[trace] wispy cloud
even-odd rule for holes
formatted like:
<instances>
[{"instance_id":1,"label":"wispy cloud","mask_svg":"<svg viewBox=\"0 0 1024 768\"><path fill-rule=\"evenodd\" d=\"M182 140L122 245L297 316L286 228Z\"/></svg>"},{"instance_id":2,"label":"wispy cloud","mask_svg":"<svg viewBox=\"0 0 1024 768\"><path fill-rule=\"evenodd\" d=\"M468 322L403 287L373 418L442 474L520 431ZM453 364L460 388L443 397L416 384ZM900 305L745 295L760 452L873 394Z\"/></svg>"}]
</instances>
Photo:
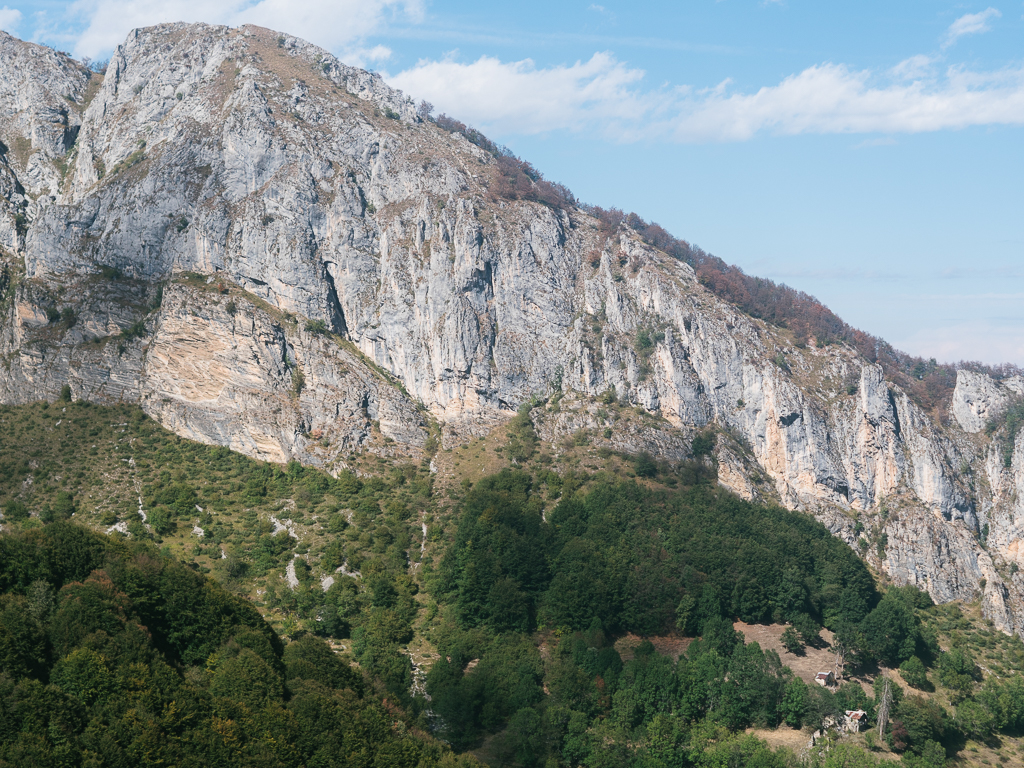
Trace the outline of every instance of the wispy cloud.
<instances>
[{"instance_id":1,"label":"wispy cloud","mask_svg":"<svg viewBox=\"0 0 1024 768\"><path fill-rule=\"evenodd\" d=\"M961 266L948 268L940 271L937 276L944 279L962 280L968 279L1024 280L1024 268L1018 266L998 265L985 267L965 267Z\"/></svg>"},{"instance_id":2,"label":"wispy cloud","mask_svg":"<svg viewBox=\"0 0 1024 768\"><path fill-rule=\"evenodd\" d=\"M709 88L689 85L650 87L644 83L644 71L601 51L586 61L540 68L531 60L506 61L489 55L466 63L454 57L423 61L389 79L415 98L426 98L442 109L481 128L505 134L533 134L560 130L591 132L616 141L735 142L763 134L896 134L958 129L978 125L1024 125L1024 68L978 72L955 66L939 72L935 58L924 55L912 56L886 71L856 70L841 64L822 62L755 91L739 91L729 79ZM121 42L130 29L172 19L229 24L253 23L288 31L335 51L354 65L377 65L390 59L391 51L371 38L385 29L396 36L430 32L425 20L425 0L99 0L74 0L68 14L82 23L69 45L77 55L101 56ZM948 41L987 30L1000 11L991 9L957 18L946 33ZM0 11L0 26L21 23L21 13L4 6ZM622 44L656 46L667 41L637 40ZM590 12L601 13L607 9L595 3Z\"/></svg>"},{"instance_id":3,"label":"wispy cloud","mask_svg":"<svg viewBox=\"0 0 1024 768\"><path fill-rule=\"evenodd\" d=\"M878 281L891 282L907 279L911 275L901 272L892 272L858 268L844 267L825 268L817 267L806 267L795 265L783 268L773 268L773 264L769 261L762 264L755 265L769 277L775 280L813 279L818 280L831 280L847 282L854 280L863 281Z\"/></svg>"},{"instance_id":4,"label":"wispy cloud","mask_svg":"<svg viewBox=\"0 0 1024 768\"><path fill-rule=\"evenodd\" d=\"M907 294L900 298L911 298L922 301L926 300L943 302L994 301L1009 301L1018 302L1024 299L1024 292L1009 293L1005 292L981 292L979 293L935 293L927 294L919 293Z\"/></svg>"},{"instance_id":5,"label":"wispy cloud","mask_svg":"<svg viewBox=\"0 0 1024 768\"><path fill-rule=\"evenodd\" d=\"M12 9L5 5L0 10L0 29L9 32L13 32L17 29L22 17L21 11L17 9Z\"/></svg>"},{"instance_id":6,"label":"wispy cloud","mask_svg":"<svg viewBox=\"0 0 1024 768\"><path fill-rule=\"evenodd\" d=\"M863 140L854 146L854 149L859 149L886 146L892 146L897 144L896 139L890 136Z\"/></svg>"},{"instance_id":7,"label":"wispy cloud","mask_svg":"<svg viewBox=\"0 0 1024 768\"><path fill-rule=\"evenodd\" d=\"M1006 288L1024 288L1024 285L1015 285L1010 281L1024 281L1024 267L1014 265L964 266L930 269L917 269L912 272L881 270L847 266L826 268L796 264L780 267L772 259L754 263L750 267L776 280L799 279L812 279L846 281L857 280L895 282L911 279L917 287L932 280L947 281L952 280L962 284L968 281L982 281L986 284L994 283ZM900 298L931 299L942 301L957 300L1013 300L1024 299L1024 294L1018 290L1013 292L925 293L920 290L912 294L900 294ZM891 295L887 294L885 300L889 300Z\"/></svg>"},{"instance_id":8,"label":"wispy cloud","mask_svg":"<svg viewBox=\"0 0 1024 768\"><path fill-rule=\"evenodd\" d=\"M632 88L643 78L643 70L630 68L607 53L596 53L588 61L549 68L537 68L531 59L507 63L486 55L467 65L451 59L440 61L422 61L413 68L390 78L391 83L417 98L426 98L441 109L479 126L504 132L537 133L560 129L582 130L595 124L631 122L635 116L652 113L651 95Z\"/></svg>"},{"instance_id":9,"label":"wispy cloud","mask_svg":"<svg viewBox=\"0 0 1024 768\"><path fill-rule=\"evenodd\" d=\"M992 6L983 11L973 14L966 14L960 17L950 25L943 40L942 47L947 48L953 45L960 37L987 32L991 29L991 21L1001 17L1001 12Z\"/></svg>"},{"instance_id":10,"label":"wispy cloud","mask_svg":"<svg viewBox=\"0 0 1024 768\"><path fill-rule=\"evenodd\" d=\"M809 68L782 81L779 85L764 87L755 93L688 97L681 102L679 114L668 128L679 141L743 141L763 132L788 135L850 133L913 133L962 128L974 125L1024 124L1024 68L978 73L951 67L941 78L914 80L911 84L887 82L867 70L853 71L845 66L828 63Z\"/></svg>"},{"instance_id":11,"label":"wispy cloud","mask_svg":"<svg viewBox=\"0 0 1024 768\"><path fill-rule=\"evenodd\" d=\"M905 337L891 340L895 347L916 355L950 361L959 360L979 360L993 364L1009 362L1024 366L1024 330L1018 322L1002 324L989 320L974 320L970 321L923 329Z\"/></svg>"},{"instance_id":12,"label":"wispy cloud","mask_svg":"<svg viewBox=\"0 0 1024 768\"><path fill-rule=\"evenodd\" d=\"M366 68L383 63L391 58L393 52L389 47L382 45L377 45L370 47L350 47L344 55L344 60L347 65L363 68Z\"/></svg>"},{"instance_id":13,"label":"wispy cloud","mask_svg":"<svg viewBox=\"0 0 1024 768\"><path fill-rule=\"evenodd\" d=\"M573 45L585 45L600 48L660 50L729 55L748 55L752 52L744 47L661 37L620 35L594 32L534 31L500 31L488 26L439 24L428 18L423 23L409 24L389 24L387 30L388 38L434 41L454 45L471 43L477 45L520 49L533 46L562 47Z\"/></svg>"},{"instance_id":14,"label":"wispy cloud","mask_svg":"<svg viewBox=\"0 0 1024 768\"><path fill-rule=\"evenodd\" d=\"M751 93L735 93L729 80L710 88L681 87L644 89L642 70L630 67L609 53L599 53L586 62L540 69L530 60L507 62L485 56L474 62L425 61L389 79L400 88L482 128L505 133L532 134L555 130L596 131L621 142L650 139L689 142L745 141L763 133L782 135L815 134L902 134L957 129L981 125L1024 125L1024 67L979 73L954 66L937 75L929 74L931 62L926 56L909 59L888 72L857 71L840 64L822 63Z\"/></svg>"},{"instance_id":15,"label":"wispy cloud","mask_svg":"<svg viewBox=\"0 0 1024 768\"><path fill-rule=\"evenodd\" d=\"M288 0L134 0L75 0L70 7L68 17L84 22L85 27L74 43L74 54L94 56L108 52L122 42L130 30L170 20L235 25L251 23L291 33L329 49L351 53L346 58L360 60L360 51L365 56L367 50L360 45L368 36L378 31L387 20L393 18L420 20L424 13L422 0L305 0L299 3Z\"/></svg>"},{"instance_id":16,"label":"wispy cloud","mask_svg":"<svg viewBox=\"0 0 1024 768\"><path fill-rule=\"evenodd\" d=\"M889 72L892 78L897 81L915 80L932 74L935 59L926 55L915 55L901 62L892 68Z\"/></svg>"}]
</instances>

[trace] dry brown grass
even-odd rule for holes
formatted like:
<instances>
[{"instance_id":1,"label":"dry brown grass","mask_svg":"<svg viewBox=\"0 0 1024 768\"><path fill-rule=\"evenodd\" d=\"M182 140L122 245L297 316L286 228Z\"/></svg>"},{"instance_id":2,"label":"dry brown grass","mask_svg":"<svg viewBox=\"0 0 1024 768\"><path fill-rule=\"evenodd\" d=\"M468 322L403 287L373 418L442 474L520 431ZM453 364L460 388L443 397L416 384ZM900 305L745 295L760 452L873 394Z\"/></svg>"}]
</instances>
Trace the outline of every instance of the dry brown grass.
<instances>
[{"instance_id":1,"label":"dry brown grass","mask_svg":"<svg viewBox=\"0 0 1024 768\"><path fill-rule=\"evenodd\" d=\"M503 450L508 441L506 424L502 423L483 436L467 438L467 442L461 445L439 450L432 459L437 472L435 478L435 494L441 498L460 493L464 482L475 483L484 477L498 472L512 464L497 449Z\"/></svg>"},{"instance_id":2,"label":"dry brown grass","mask_svg":"<svg viewBox=\"0 0 1024 768\"><path fill-rule=\"evenodd\" d=\"M988 743L969 741L958 754L947 762L947 766L994 766L1006 766L1010 768L1019 768L1024 765L1024 738L1001 736L992 738Z\"/></svg>"},{"instance_id":3,"label":"dry brown grass","mask_svg":"<svg viewBox=\"0 0 1024 768\"><path fill-rule=\"evenodd\" d=\"M814 677L819 672L834 671L835 655L828 649L834 637L828 629L821 630L819 647L806 646L803 653L799 655L790 653L781 643L781 636L787 625L782 624L760 625L752 625L741 622L734 622L734 628L743 634L746 643L757 642L763 650L773 650L778 653L783 664L791 669L794 674L809 685L814 684ZM874 673L845 678L861 685L869 696L873 695L872 686Z\"/></svg>"},{"instance_id":4,"label":"dry brown grass","mask_svg":"<svg viewBox=\"0 0 1024 768\"><path fill-rule=\"evenodd\" d=\"M629 632L615 642L614 647L624 662L628 662L634 658L636 648L645 640L649 640L659 655L670 657L673 661L677 661L693 641L693 639L676 634L646 637L642 637Z\"/></svg>"},{"instance_id":5,"label":"dry brown grass","mask_svg":"<svg viewBox=\"0 0 1024 768\"><path fill-rule=\"evenodd\" d=\"M832 633L827 630L822 630L820 647L806 646L802 655L791 654L781 643L781 637L787 625L780 624L762 625L734 622L734 628L743 634L746 643L757 642L763 650L772 650L778 653L783 664L791 669L795 675L808 684L813 684L816 673L834 670L835 659L834 654L827 649L832 640Z\"/></svg>"},{"instance_id":6,"label":"dry brown grass","mask_svg":"<svg viewBox=\"0 0 1024 768\"><path fill-rule=\"evenodd\" d=\"M798 754L806 750L809 740L809 735L801 730L782 726L774 730L758 728L748 728L745 732L765 742L773 749L786 748Z\"/></svg>"},{"instance_id":7,"label":"dry brown grass","mask_svg":"<svg viewBox=\"0 0 1024 768\"><path fill-rule=\"evenodd\" d=\"M79 109L84 112L88 107L97 94L104 80L104 75L97 73L93 73L88 81L84 95Z\"/></svg>"}]
</instances>

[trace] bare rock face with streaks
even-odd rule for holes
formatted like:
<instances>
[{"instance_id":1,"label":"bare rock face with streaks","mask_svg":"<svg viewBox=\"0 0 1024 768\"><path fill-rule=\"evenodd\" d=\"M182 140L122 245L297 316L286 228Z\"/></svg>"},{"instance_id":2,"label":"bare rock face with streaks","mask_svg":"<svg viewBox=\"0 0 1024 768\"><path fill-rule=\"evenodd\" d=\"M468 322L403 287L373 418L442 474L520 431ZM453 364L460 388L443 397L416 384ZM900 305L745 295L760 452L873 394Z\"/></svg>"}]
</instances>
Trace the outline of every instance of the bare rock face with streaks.
<instances>
[{"instance_id":1,"label":"bare rock face with streaks","mask_svg":"<svg viewBox=\"0 0 1024 768\"><path fill-rule=\"evenodd\" d=\"M967 370L958 371L957 381L951 404L951 411L957 422L964 431L970 433L977 433L983 430L992 419L998 416L1012 398L1024 394L1024 379L1017 376L998 382L985 375Z\"/></svg>"},{"instance_id":2,"label":"bare rock face with streaks","mask_svg":"<svg viewBox=\"0 0 1024 768\"><path fill-rule=\"evenodd\" d=\"M423 418L402 394L366 366L357 351L324 335L307 333L295 326L289 334L288 323L246 301L207 295L198 300L195 292L174 286L163 298L159 324L146 351L144 387L141 397L144 410L167 427L192 439L221 444L255 457L280 463L301 455L305 462L323 466L326 458L354 450L373 440L374 428L384 437L409 446L421 446L427 437Z\"/></svg>"},{"instance_id":3,"label":"bare rock face with streaks","mask_svg":"<svg viewBox=\"0 0 1024 768\"><path fill-rule=\"evenodd\" d=\"M689 457L692 435L706 427L718 429L719 481L741 495L811 512L896 582L921 585L937 600L982 598L987 615L1006 632L1024 628L1024 586L1008 566L1023 559L1024 444L1009 448L983 429L1024 387L961 371L948 425L939 424L875 366L844 346L797 346L788 332L749 317L707 291L690 267L646 245L628 226L609 233L575 204L552 206L498 195L503 167L491 153L417 115L413 102L369 73L346 66L316 46L267 29L174 24L134 31L113 56L104 78L53 52L0 34L0 95L30 90L36 98L2 102L0 121L0 354L4 362L0 401L17 403L56 395L66 383L80 399L134 401L176 433L273 461L297 460L337 470L353 451L418 453L436 421L446 442L489 431L531 397L571 392L580 404L538 424L542 439L552 442L581 431L617 450L648 451L671 461ZM597 400L612 395L652 416L620 431L600 415Z\"/></svg>"},{"instance_id":4,"label":"bare rock face with streaks","mask_svg":"<svg viewBox=\"0 0 1024 768\"><path fill-rule=\"evenodd\" d=\"M65 55L41 46L28 45L0 30L0 127L0 247L16 251L27 228L27 221L39 210L52 202L60 187L65 156L75 142L81 123L81 115L75 104L85 97L90 77L88 70Z\"/></svg>"}]
</instances>

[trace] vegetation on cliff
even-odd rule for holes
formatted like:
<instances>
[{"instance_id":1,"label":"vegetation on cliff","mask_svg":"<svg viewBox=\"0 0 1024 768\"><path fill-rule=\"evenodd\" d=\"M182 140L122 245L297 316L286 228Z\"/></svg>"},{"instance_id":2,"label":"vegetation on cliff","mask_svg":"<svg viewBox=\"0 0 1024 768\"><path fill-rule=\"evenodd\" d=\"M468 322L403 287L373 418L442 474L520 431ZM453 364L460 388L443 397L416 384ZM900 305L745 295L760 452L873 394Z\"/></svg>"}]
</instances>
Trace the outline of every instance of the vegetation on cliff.
<instances>
[{"instance_id":1,"label":"vegetation on cliff","mask_svg":"<svg viewBox=\"0 0 1024 768\"><path fill-rule=\"evenodd\" d=\"M940 765L970 739L1020 731L1024 685L1004 668L984 681L969 642L955 630L966 625L913 587L891 587L881 596L862 563L821 525L800 514L748 504L708 486L656 492L632 482L597 481L562 502L543 520L532 479L521 472L504 472L478 483L464 500L457 535L442 564L434 592L442 603L440 624L431 633L442 656L426 678L433 709L444 724L444 737L457 746L470 746L494 731L496 754L515 755L522 764L540 765L547 756L569 765L703 765L721 759L761 765L789 765L796 757L772 753L736 735L748 728L822 728L824 722L841 722L846 710L866 709L876 722L882 691L867 695L859 683L845 682L834 692L804 682L783 665L777 653L745 642L732 623L789 622L807 642L819 644L819 621L832 631L833 650L842 654L841 671L882 679L880 668L900 669L905 680L923 690L894 688L894 699L884 744L910 765ZM625 661L613 641L622 635L663 636L673 631L693 639L677 658L660 654L647 641ZM1024 644L1013 641L1010 665L1024 665ZM710 737L723 754L713 758L700 753ZM868 766L874 760L866 753L855 758Z\"/></svg>"},{"instance_id":2,"label":"vegetation on cliff","mask_svg":"<svg viewBox=\"0 0 1024 768\"><path fill-rule=\"evenodd\" d=\"M814 297L770 279L748 275L740 268L704 251L699 247L672 235L659 224L646 221L635 213L627 214L618 209L604 209L598 206L582 206L586 211L598 219L605 234L610 235L623 225L635 230L647 243L693 267L701 283L715 294L751 316L791 331L796 345L803 346L812 342L821 347L836 343L849 344L868 361L882 365L888 378L897 383L924 408L931 411L948 404L956 382L956 369L965 368L999 379L1022 374L1021 368L1011 364L993 366L974 361L944 363L911 355L896 349L885 340L852 327Z\"/></svg>"},{"instance_id":3,"label":"vegetation on cliff","mask_svg":"<svg viewBox=\"0 0 1024 768\"><path fill-rule=\"evenodd\" d=\"M670 233L657 223L647 221L637 214L580 203L564 185L547 182L539 171L475 129L443 113L433 120L442 130L460 134L495 157L497 170L490 182L490 194L494 199L531 200L556 208L578 207L598 220L602 235L610 238L623 226L632 229L648 244L693 267L701 283L715 294L751 316L791 331L796 345L803 346L812 342L821 347L836 343L848 344L869 361L881 364L889 378L897 383L928 411L947 405L955 385L957 368L965 368L986 374L998 379L1021 374L1021 369L1011 364L993 366L971 361L944 363L911 355L896 349L885 340L852 327L814 297L781 283L747 274L741 269Z\"/></svg>"}]
</instances>

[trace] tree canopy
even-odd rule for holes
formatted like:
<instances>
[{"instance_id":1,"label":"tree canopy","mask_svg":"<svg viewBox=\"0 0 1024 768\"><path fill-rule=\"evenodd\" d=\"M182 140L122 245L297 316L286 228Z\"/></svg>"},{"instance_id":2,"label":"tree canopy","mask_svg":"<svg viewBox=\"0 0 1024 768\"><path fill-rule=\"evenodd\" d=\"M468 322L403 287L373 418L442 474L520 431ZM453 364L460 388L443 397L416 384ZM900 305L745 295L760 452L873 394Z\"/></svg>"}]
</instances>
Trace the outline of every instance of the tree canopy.
<instances>
[{"instance_id":1,"label":"tree canopy","mask_svg":"<svg viewBox=\"0 0 1024 768\"><path fill-rule=\"evenodd\" d=\"M655 634L679 626L681 606L688 606L682 628L694 633L711 617L739 618L749 622L808 620L831 626L861 623L879 599L868 570L852 551L809 516L752 504L705 484L678 491L652 490L633 482L597 481L587 491L563 499L545 521L541 515L542 503L527 473L508 470L480 482L465 498L455 540L440 567L439 597L453 602L463 626L523 631L540 626L585 630L596 618L607 631Z\"/></svg>"},{"instance_id":2,"label":"tree canopy","mask_svg":"<svg viewBox=\"0 0 1024 768\"><path fill-rule=\"evenodd\" d=\"M473 765L471 757L457 758L435 739L416 733L403 712L376 699L363 676L319 638L305 634L286 646L251 605L147 545L105 537L65 521L0 539L0 767L96 765L125 766L398 766Z\"/></svg>"}]
</instances>

